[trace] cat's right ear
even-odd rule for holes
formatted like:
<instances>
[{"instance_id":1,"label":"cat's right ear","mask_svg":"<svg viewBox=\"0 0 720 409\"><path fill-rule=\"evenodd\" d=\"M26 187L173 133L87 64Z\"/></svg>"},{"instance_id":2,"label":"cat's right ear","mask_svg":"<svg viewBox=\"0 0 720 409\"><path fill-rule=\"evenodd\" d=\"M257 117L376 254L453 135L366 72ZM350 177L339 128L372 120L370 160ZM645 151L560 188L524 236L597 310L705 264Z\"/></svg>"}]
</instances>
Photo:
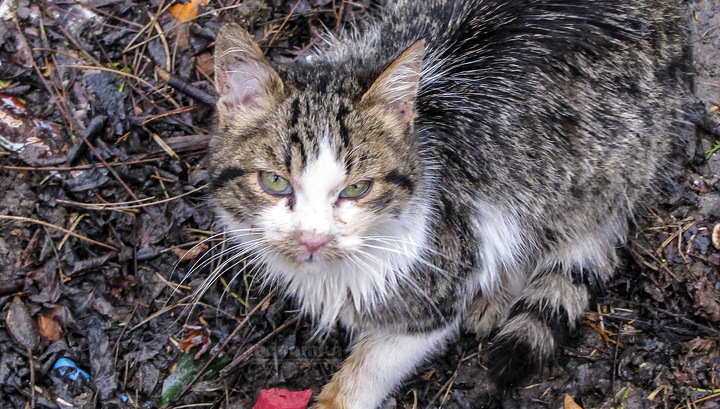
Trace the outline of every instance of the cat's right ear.
<instances>
[{"instance_id":1,"label":"cat's right ear","mask_svg":"<svg viewBox=\"0 0 720 409\"><path fill-rule=\"evenodd\" d=\"M227 24L220 29L216 42L214 62L216 91L218 96L217 109L220 121L231 118L240 120L261 114L271 108L281 97L283 93L283 83L275 70L269 65L257 43L253 40L247 31L237 24Z\"/></svg>"},{"instance_id":2,"label":"cat's right ear","mask_svg":"<svg viewBox=\"0 0 720 409\"><path fill-rule=\"evenodd\" d=\"M420 85L420 79L425 48L425 39L417 41L403 52L383 71L370 88L363 96L361 101L369 107L379 109L383 112L389 113L396 122L404 127L412 124L416 115L416 100Z\"/></svg>"}]
</instances>

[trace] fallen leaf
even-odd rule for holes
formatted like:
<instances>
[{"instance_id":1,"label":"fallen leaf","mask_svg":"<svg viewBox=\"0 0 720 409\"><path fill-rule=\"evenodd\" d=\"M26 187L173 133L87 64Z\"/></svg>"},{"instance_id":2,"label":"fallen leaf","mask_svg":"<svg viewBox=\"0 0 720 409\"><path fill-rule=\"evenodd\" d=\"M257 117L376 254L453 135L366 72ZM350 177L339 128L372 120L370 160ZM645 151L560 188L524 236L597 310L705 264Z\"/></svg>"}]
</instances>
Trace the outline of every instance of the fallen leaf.
<instances>
[{"instance_id":1,"label":"fallen leaf","mask_svg":"<svg viewBox=\"0 0 720 409\"><path fill-rule=\"evenodd\" d=\"M188 336L180 343L179 348L184 352L189 353L191 349L197 346L201 346L194 356L194 359L199 359L201 355L202 355L210 349L211 343L210 334L211 336L211 331L205 326L194 326L186 325L184 329L189 330Z\"/></svg>"},{"instance_id":2,"label":"fallen leaf","mask_svg":"<svg viewBox=\"0 0 720 409\"><path fill-rule=\"evenodd\" d=\"M132 288L137 285L137 280L134 276L113 277L109 281L109 290L112 295L116 298L120 300L126 300L130 302L134 300L134 294L132 294Z\"/></svg>"},{"instance_id":3,"label":"fallen leaf","mask_svg":"<svg viewBox=\"0 0 720 409\"><path fill-rule=\"evenodd\" d=\"M188 354L181 354L179 359L172 372L163 382L161 396L161 406L167 406L198 373L213 356L213 353L203 354L199 360ZM219 378L221 369L227 366L227 364L233 359L221 352L217 356L208 367L206 372L201 378L201 380L213 380Z\"/></svg>"},{"instance_id":4,"label":"fallen leaf","mask_svg":"<svg viewBox=\"0 0 720 409\"><path fill-rule=\"evenodd\" d=\"M566 394L564 398L564 409L583 409L582 407L577 404L569 394Z\"/></svg>"},{"instance_id":5,"label":"fallen leaf","mask_svg":"<svg viewBox=\"0 0 720 409\"><path fill-rule=\"evenodd\" d=\"M194 259L198 256L204 254L208 249L208 245L205 243L201 243L188 250L187 251L181 248L175 247L172 248L173 253L179 258L179 261L184 262L189 261Z\"/></svg>"},{"instance_id":6,"label":"fallen leaf","mask_svg":"<svg viewBox=\"0 0 720 409\"><path fill-rule=\"evenodd\" d=\"M214 70L214 58L211 53L207 52L208 53L203 53L197 56L196 63L196 69L201 72L210 77L212 77Z\"/></svg>"},{"instance_id":7,"label":"fallen leaf","mask_svg":"<svg viewBox=\"0 0 720 409\"><path fill-rule=\"evenodd\" d=\"M14 297L12 302L8 310L5 321L8 329L14 340L25 348L34 349L40 342L38 331L37 324L30 314L27 307L20 297Z\"/></svg>"},{"instance_id":8,"label":"fallen leaf","mask_svg":"<svg viewBox=\"0 0 720 409\"><path fill-rule=\"evenodd\" d=\"M716 322L720 322L720 295L714 283L710 282L707 277L701 277L695 285L691 286L693 290L692 294L695 302L695 306L698 310L699 314Z\"/></svg>"},{"instance_id":9,"label":"fallen leaf","mask_svg":"<svg viewBox=\"0 0 720 409\"><path fill-rule=\"evenodd\" d=\"M62 330L58 322L52 318L40 315L38 317L38 329L41 336L45 337L54 342L60 340L62 334Z\"/></svg>"},{"instance_id":10,"label":"fallen leaf","mask_svg":"<svg viewBox=\"0 0 720 409\"><path fill-rule=\"evenodd\" d=\"M203 6L209 2L209 0L191 0L190 2L184 5L180 4L176 4L172 6L169 10L171 14L175 16L180 22L187 22L197 17L199 7Z\"/></svg>"}]
</instances>

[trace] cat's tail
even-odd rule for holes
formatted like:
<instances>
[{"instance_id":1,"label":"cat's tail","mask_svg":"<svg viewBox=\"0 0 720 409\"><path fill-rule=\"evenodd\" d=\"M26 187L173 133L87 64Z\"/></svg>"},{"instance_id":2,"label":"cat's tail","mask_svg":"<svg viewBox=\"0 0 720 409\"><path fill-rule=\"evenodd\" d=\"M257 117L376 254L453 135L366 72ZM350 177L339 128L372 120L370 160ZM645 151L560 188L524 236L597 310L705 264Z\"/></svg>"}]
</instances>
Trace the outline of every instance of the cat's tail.
<instances>
[{"instance_id":1,"label":"cat's tail","mask_svg":"<svg viewBox=\"0 0 720 409\"><path fill-rule=\"evenodd\" d=\"M505 388L516 386L529 377L537 374L548 359L552 357L557 347L562 345L568 333L574 329L583 316L589 301L589 292L586 283L576 280L568 275L557 272L541 274L532 280L512 306L499 331L493 339L488 365L490 375L500 387ZM577 277L589 277L580 273Z\"/></svg>"}]
</instances>

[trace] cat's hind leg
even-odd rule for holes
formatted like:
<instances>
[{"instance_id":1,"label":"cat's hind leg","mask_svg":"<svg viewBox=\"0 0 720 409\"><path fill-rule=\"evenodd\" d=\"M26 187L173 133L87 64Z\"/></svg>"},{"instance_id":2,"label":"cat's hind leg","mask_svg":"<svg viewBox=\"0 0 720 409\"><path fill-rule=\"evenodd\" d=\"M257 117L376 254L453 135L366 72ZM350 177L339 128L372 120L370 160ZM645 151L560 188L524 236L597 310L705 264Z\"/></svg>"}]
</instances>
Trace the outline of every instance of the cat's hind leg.
<instances>
[{"instance_id":1,"label":"cat's hind leg","mask_svg":"<svg viewBox=\"0 0 720 409\"><path fill-rule=\"evenodd\" d=\"M515 302L511 306L504 321L494 337L488 363L489 373L499 386L506 388L514 386L540 371L546 360L553 356L555 349L562 345L568 333L573 330L584 315L589 301L589 293L587 287L582 281L574 280L572 276L558 272L547 272L532 279Z\"/></svg>"}]
</instances>

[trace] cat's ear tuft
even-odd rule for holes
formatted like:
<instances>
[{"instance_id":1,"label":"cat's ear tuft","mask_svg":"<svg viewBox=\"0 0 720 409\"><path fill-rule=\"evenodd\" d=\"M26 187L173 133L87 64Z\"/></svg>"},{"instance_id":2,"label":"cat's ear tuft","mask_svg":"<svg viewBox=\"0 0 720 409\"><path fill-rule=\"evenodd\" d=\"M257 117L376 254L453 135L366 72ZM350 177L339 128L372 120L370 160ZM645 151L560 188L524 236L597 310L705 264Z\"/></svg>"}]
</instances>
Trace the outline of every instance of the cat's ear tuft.
<instances>
[{"instance_id":1,"label":"cat's ear tuft","mask_svg":"<svg viewBox=\"0 0 720 409\"><path fill-rule=\"evenodd\" d=\"M283 90L283 83L277 73L269 64L264 57L262 51L246 30L236 24L227 24L221 28L215 43L215 85L218 96L217 105L218 114L221 120L225 117L241 117L260 113L272 107L281 97Z\"/></svg>"},{"instance_id":2,"label":"cat's ear tuft","mask_svg":"<svg viewBox=\"0 0 720 409\"><path fill-rule=\"evenodd\" d=\"M416 113L416 105L425 48L425 40L421 39L417 41L403 52L398 58L383 71L363 97L362 102L371 106L376 106L380 105L382 109L388 112L403 125L409 125L414 121Z\"/></svg>"}]
</instances>

